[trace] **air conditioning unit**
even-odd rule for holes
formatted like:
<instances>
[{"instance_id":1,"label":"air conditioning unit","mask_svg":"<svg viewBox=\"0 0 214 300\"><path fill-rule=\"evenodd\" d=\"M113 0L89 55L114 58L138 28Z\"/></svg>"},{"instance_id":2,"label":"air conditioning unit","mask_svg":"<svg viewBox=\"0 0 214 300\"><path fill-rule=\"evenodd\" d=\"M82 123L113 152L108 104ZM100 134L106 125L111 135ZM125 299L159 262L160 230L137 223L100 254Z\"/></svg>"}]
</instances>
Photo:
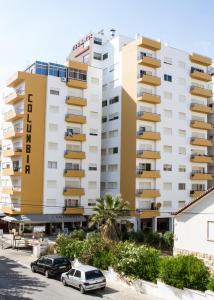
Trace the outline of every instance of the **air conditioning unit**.
<instances>
[{"instance_id":1,"label":"air conditioning unit","mask_svg":"<svg viewBox=\"0 0 214 300\"><path fill-rule=\"evenodd\" d=\"M66 77L61 77L61 81L64 82L66 82Z\"/></svg>"}]
</instances>

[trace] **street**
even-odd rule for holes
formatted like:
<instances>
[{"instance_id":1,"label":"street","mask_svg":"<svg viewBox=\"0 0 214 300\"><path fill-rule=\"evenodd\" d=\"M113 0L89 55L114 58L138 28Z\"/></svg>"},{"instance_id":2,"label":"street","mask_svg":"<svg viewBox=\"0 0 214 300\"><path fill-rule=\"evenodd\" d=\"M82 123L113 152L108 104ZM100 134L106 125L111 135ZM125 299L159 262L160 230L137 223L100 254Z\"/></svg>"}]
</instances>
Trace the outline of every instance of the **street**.
<instances>
[{"instance_id":1,"label":"street","mask_svg":"<svg viewBox=\"0 0 214 300\"><path fill-rule=\"evenodd\" d=\"M100 299L98 298L117 300L155 300L156 298L147 295L139 294L130 288L124 287L116 283L112 283L103 291L95 291L83 295L77 290L71 287L64 287L58 279L47 279L44 275L32 273L29 267L20 264L17 260L13 259L16 255L16 250L14 253L10 250L0 250L0 300L17 300L21 299L26 300L65 300L69 299L80 300ZM19 251L19 255L21 255L21 251Z\"/></svg>"}]
</instances>

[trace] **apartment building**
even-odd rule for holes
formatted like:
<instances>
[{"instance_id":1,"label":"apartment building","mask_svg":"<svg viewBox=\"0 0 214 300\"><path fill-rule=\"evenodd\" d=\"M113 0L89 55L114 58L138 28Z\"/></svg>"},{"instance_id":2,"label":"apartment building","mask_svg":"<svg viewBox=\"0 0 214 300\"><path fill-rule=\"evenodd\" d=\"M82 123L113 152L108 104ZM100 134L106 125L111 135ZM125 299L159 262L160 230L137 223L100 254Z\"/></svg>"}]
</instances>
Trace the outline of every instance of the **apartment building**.
<instances>
[{"instance_id":1,"label":"apartment building","mask_svg":"<svg viewBox=\"0 0 214 300\"><path fill-rule=\"evenodd\" d=\"M102 119L102 132L101 195L107 193L116 194L121 193L123 198L129 201L135 226L135 228L151 228L161 230L172 229L171 213L207 189L208 183L212 179L212 175L208 172L208 164L213 161L207 150L213 145L207 134L212 127L207 118L212 111L208 103L212 97L210 68L212 61L209 57L176 49L158 41L139 36L134 39L121 36L115 36L114 29L111 35L107 36L102 31L97 34L89 34L74 47L69 55L69 59L88 63L103 70Z\"/></svg>"},{"instance_id":2,"label":"apartment building","mask_svg":"<svg viewBox=\"0 0 214 300\"><path fill-rule=\"evenodd\" d=\"M23 72L18 72L8 80L7 86L13 90L5 99L2 148L2 157L1 176L2 180L1 201L1 211L6 214L6 221L23 226L23 224L45 224L48 231L55 230L65 227L73 227L81 225L91 213L96 200L100 195L101 127L102 73L100 69L79 62L69 61L64 65L36 61Z\"/></svg>"}]
</instances>

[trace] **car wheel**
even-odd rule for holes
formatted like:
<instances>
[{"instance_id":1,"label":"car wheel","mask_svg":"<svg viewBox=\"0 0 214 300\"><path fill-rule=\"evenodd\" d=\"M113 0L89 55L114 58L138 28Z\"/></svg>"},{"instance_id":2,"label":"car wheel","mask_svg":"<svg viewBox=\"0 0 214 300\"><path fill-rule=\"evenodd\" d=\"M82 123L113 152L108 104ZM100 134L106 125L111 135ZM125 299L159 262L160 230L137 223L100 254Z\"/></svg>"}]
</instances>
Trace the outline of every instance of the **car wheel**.
<instances>
[{"instance_id":1,"label":"car wheel","mask_svg":"<svg viewBox=\"0 0 214 300\"><path fill-rule=\"evenodd\" d=\"M35 267L33 266L31 266L31 271L34 273L36 273Z\"/></svg>"},{"instance_id":2,"label":"car wheel","mask_svg":"<svg viewBox=\"0 0 214 300\"><path fill-rule=\"evenodd\" d=\"M80 289L81 294L84 294L85 292L85 290L83 286L81 284Z\"/></svg>"},{"instance_id":3,"label":"car wheel","mask_svg":"<svg viewBox=\"0 0 214 300\"><path fill-rule=\"evenodd\" d=\"M67 286L67 283L64 277L62 280L62 284L65 286Z\"/></svg>"},{"instance_id":4,"label":"car wheel","mask_svg":"<svg viewBox=\"0 0 214 300\"><path fill-rule=\"evenodd\" d=\"M50 277L50 275L48 271L46 269L45 273L45 277L48 278Z\"/></svg>"}]
</instances>

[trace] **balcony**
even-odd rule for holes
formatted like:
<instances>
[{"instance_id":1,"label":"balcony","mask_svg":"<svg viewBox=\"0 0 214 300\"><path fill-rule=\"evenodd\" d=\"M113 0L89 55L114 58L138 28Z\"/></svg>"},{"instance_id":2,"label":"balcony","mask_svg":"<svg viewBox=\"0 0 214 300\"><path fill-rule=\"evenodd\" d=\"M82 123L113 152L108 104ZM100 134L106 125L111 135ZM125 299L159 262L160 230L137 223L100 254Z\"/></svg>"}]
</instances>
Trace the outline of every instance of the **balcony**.
<instances>
[{"instance_id":1,"label":"balcony","mask_svg":"<svg viewBox=\"0 0 214 300\"><path fill-rule=\"evenodd\" d=\"M160 216L160 211L156 209L137 209L136 211L136 215L141 219L147 218L151 218Z\"/></svg>"},{"instance_id":2,"label":"balcony","mask_svg":"<svg viewBox=\"0 0 214 300\"><path fill-rule=\"evenodd\" d=\"M190 61L197 64L205 66L210 66L212 63L212 59L208 57L204 56L194 53L192 53L189 57Z\"/></svg>"},{"instance_id":3,"label":"balcony","mask_svg":"<svg viewBox=\"0 0 214 300\"><path fill-rule=\"evenodd\" d=\"M64 209L64 214L79 215L83 215L84 213L84 207L76 207L78 206L72 207L74 206L70 207L66 206Z\"/></svg>"},{"instance_id":4,"label":"balcony","mask_svg":"<svg viewBox=\"0 0 214 300\"><path fill-rule=\"evenodd\" d=\"M13 92L7 96L6 95L5 102L7 104L13 105L24 99L25 95L24 91L23 91L20 93L15 91Z\"/></svg>"},{"instance_id":5,"label":"balcony","mask_svg":"<svg viewBox=\"0 0 214 300\"><path fill-rule=\"evenodd\" d=\"M136 176L139 178L160 178L160 171L154 170L148 170L150 171L146 170L138 169L136 171Z\"/></svg>"},{"instance_id":6,"label":"balcony","mask_svg":"<svg viewBox=\"0 0 214 300\"><path fill-rule=\"evenodd\" d=\"M137 114L138 120L146 121L155 122L160 122L161 119L160 114L153 113L151 112L143 111L139 111Z\"/></svg>"},{"instance_id":7,"label":"balcony","mask_svg":"<svg viewBox=\"0 0 214 300\"><path fill-rule=\"evenodd\" d=\"M4 121L7 122L13 122L18 120L22 118L23 118L24 114L24 110L22 109L14 111L13 110L9 111L10 112L5 113L4 117Z\"/></svg>"},{"instance_id":8,"label":"balcony","mask_svg":"<svg viewBox=\"0 0 214 300\"><path fill-rule=\"evenodd\" d=\"M208 147L211 146L212 146L212 141L207 139L201 138L193 138L195 137L191 138L191 142L190 140L191 145L204 146Z\"/></svg>"},{"instance_id":9,"label":"balcony","mask_svg":"<svg viewBox=\"0 0 214 300\"><path fill-rule=\"evenodd\" d=\"M86 141L86 136L85 134L77 133L65 132L65 140L70 141L75 141L82 142Z\"/></svg>"},{"instance_id":10,"label":"balcony","mask_svg":"<svg viewBox=\"0 0 214 300\"><path fill-rule=\"evenodd\" d=\"M137 137L138 139L153 140L155 141L160 140L160 134L159 132L147 131L139 130L137 133Z\"/></svg>"},{"instance_id":11,"label":"balcony","mask_svg":"<svg viewBox=\"0 0 214 300\"><path fill-rule=\"evenodd\" d=\"M138 101L142 101L148 103L157 104L161 103L161 97L157 95L149 93L144 93L144 92L140 95L139 95L137 99Z\"/></svg>"},{"instance_id":12,"label":"balcony","mask_svg":"<svg viewBox=\"0 0 214 300\"><path fill-rule=\"evenodd\" d=\"M66 104L71 105L79 106L83 107L87 105L87 99L79 97L69 96L66 99Z\"/></svg>"},{"instance_id":13,"label":"balcony","mask_svg":"<svg viewBox=\"0 0 214 300\"><path fill-rule=\"evenodd\" d=\"M68 87L80 89L87 89L87 81L85 81L74 79L68 79L67 84Z\"/></svg>"},{"instance_id":14,"label":"balcony","mask_svg":"<svg viewBox=\"0 0 214 300\"><path fill-rule=\"evenodd\" d=\"M64 196L84 196L85 194L85 190L82 188L77 188L65 187L63 193Z\"/></svg>"},{"instance_id":15,"label":"balcony","mask_svg":"<svg viewBox=\"0 0 214 300\"><path fill-rule=\"evenodd\" d=\"M65 119L66 122L75 123L81 124L85 124L86 122L86 117L81 115L70 114L66 114Z\"/></svg>"},{"instance_id":16,"label":"balcony","mask_svg":"<svg viewBox=\"0 0 214 300\"><path fill-rule=\"evenodd\" d=\"M206 155L194 154L196 155L191 155L190 161L192 162L199 163L212 163L213 161L211 156Z\"/></svg>"},{"instance_id":17,"label":"balcony","mask_svg":"<svg viewBox=\"0 0 214 300\"><path fill-rule=\"evenodd\" d=\"M138 150L137 153L137 158L148 159L160 159L160 152L158 151L142 150Z\"/></svg>"},{"instance_id":18,"label":"balcony","mask_svg":"<svg viewBox=\"0 0 214 300\"><path fill-rule=\"evenodd\" d=\"M212 76L210 74L203 72L202 72L195 70L191 70L190 75L191 78L194 79L206 82L210 82L212 80Z\"/></svg>"},{"instance_id":19,"label":"balcony","mask_svg":"<svg viewBox=\"0 0 214 300\"><path fill-rule=\"evenodd\" d=\"M206 190L199 190L201 191L197 190L191 190L190 192L190 196L194 198L196 198L203 194L205 191Z\"/></svg>"},{"instance_id":20,"label":"balcony","mask_svg":"<svg viewBox=\"0 0 214 300\"><path fill-rule=\"evenodd\" d=\"M76 177L80 178L85 177L85 171L83 170L77 170L69 169L65 169L64 172L64 176L67 177Z\"/></svg>"},{"instance_id":21,"label":"balcony","mask_svg":"<svg viewBox=\"0 0 214 300\"><path fill-rule=\"evenodd\" d=\"M138 61L139 66L140 65L149 67L154 68L160 68L161 64L161 61L158 59L154 57L145 55L141 55L141 57Z\"/></svg>"},{"instance_id":22,"label":"balcony","mask_svg":"<svg viewBox=\"0 0 214 300\"><path fill-rule=\"evenodd\" d=\"M151 198L160 197L160 191L156 189L137 189L136 191L136 195L137 197L146 198Z\"/></svg>"},{"instance_id":23,"label":"balcony","mask_svg":"<svg viewBox=\"0 0 214 300\"><path fill-rule=\"evenodd\" d=\"M144 84L155 86L159 86L161 85L161 81L160 77L158 77L154 75L146 74L144 74L139 77L141 78L138 78L138 82Z\"/></svg>"},{"instance_id":24,"label":"balcony","mask_svg":"<svg viewBox=\"0 0 214 300\"><path fill-rule=\"evenodd\" d=\"M21 168L17 167L11 168L13 167L8 167L10 168L3 168L2 173L2 175L7 176L19 176L23 173L22 172Z\"/></svg>"},{"instance_id":25,"label":"balcony","mask_svg":"<svg viewBox=\"0 0 214 300\"><path fill-rule=\"evenodd\" d=\"M81 151L82 150L78 151L66 150L65 149L64 158L73 159L85 159L86 155L85 156L85 152Z\"/></svg>"},{"instance_id":26,"label":"balcony","mask_svg":"<svg viewBox=\"0 0 214 300\"><path fill-rule=\"evenodd\" d=\"M6 205L1 207L2 212L10 215L16 215L21 214L21 207L19 207L11 205Z\"/></svg>"},{"instance_id":27,"label":"balcony","mask_svg":"<svg viewBox=\"0 0 214 300\"><path fill-rule=\"evenodd\" d=\"M21 191L21 187L14 187L10 186L12 187L2 187L2 192L3 194L14 195L20 195Z\"/></svg>"},{"instance_id":28,"label":"balcony","mask_svg":"<svg viewBox=\"0 0 214 300\"><path fill-rule=\"evenodd\" d=\"M4 131L3 135L5 139L14 139L19 138L23 136L23 129L21 128L19 129Z\"/></svg>"},{"instance_id":29,"label":"balcony","mask_svg":"<svg viewBox=\"0 0 214 300\"><path fill-rule=\"evenodd\" d=\"M213 176L212 175L208 173L192 172L190 176L190 179L193 180L212 180L213 178Z\"/></svg>"},{"instance_id":30,"label":"balcony","mask_svg":"<svg viewBox=\"0 0 214 300\"><path fill-rule=\"evenodd\" d=\"M161 48L161 43L158 41L153 40L148 38L142 37L137 40L137 46L140 47L141 47L155 51L160 50Z\"/></svg>"},{"instance_id":31,"label":"balcony","mask_svg":"<svg viewBox=\"0 0 214 300\"><path fill-rule=\"evenodd\" d=\"M207 98L212 97L212 90L203 88L195 85L192 85L190 89L190 93L193 95L194 95Z\"/></svg>"},{"instance_id":32,"label":"balcony","mask_svg":"<svg viewBox=\"0 0 214 300\"><path fill-rule=\"evenodd\" d=\"M190 106L190 110L196 112L201 113L208 114L212 113L212 108L206 105L194 103L193 102Z\"/></svg>"},{"instance_id":33,"label":"balcony","mask_svg":"<svg viewBox=\"0 0 214 300\"><path fill-rule=\"evenodd\" d=\"M12 149L8 149L3 151L3 156L5 157L18 156L22 155L22 148L16 148Z\"/></svg>"},{"instance_id":34,"label":"balcony","mask_svg":"<svg viewBox=\"0 0 214 300\"><path fill-rule=\"evenodd\" d=\"M209 130L212 129L212 124L210 123L200 121L194 120L192 120L190 124L191 127L194 128L205 130Z\"/></svg>"},{"instance_id":35,"label":"balcony","mask_svg":"<svg viewBox=\"0 0 214 300\"><path fill-rule=\"evenodd\" d=\"M68 61L67 61L66 65L70 68L78 70L85 72L87 72L88 69L88 65L84 63L78 61L72 60Z\"/></svg>"},{"instance_id":36,"label":"balcony","mask_svg":"<svg viewBox=\"0 0 214 300\"><path fill-rule=\"evenodd\" d=\"M22 72L19 71L17 72L10 77L7 81L7 87L10 87L14 88L22 82L24 81L24 76L22 76L26 73Z\"/></svg>"}]
</instances>

